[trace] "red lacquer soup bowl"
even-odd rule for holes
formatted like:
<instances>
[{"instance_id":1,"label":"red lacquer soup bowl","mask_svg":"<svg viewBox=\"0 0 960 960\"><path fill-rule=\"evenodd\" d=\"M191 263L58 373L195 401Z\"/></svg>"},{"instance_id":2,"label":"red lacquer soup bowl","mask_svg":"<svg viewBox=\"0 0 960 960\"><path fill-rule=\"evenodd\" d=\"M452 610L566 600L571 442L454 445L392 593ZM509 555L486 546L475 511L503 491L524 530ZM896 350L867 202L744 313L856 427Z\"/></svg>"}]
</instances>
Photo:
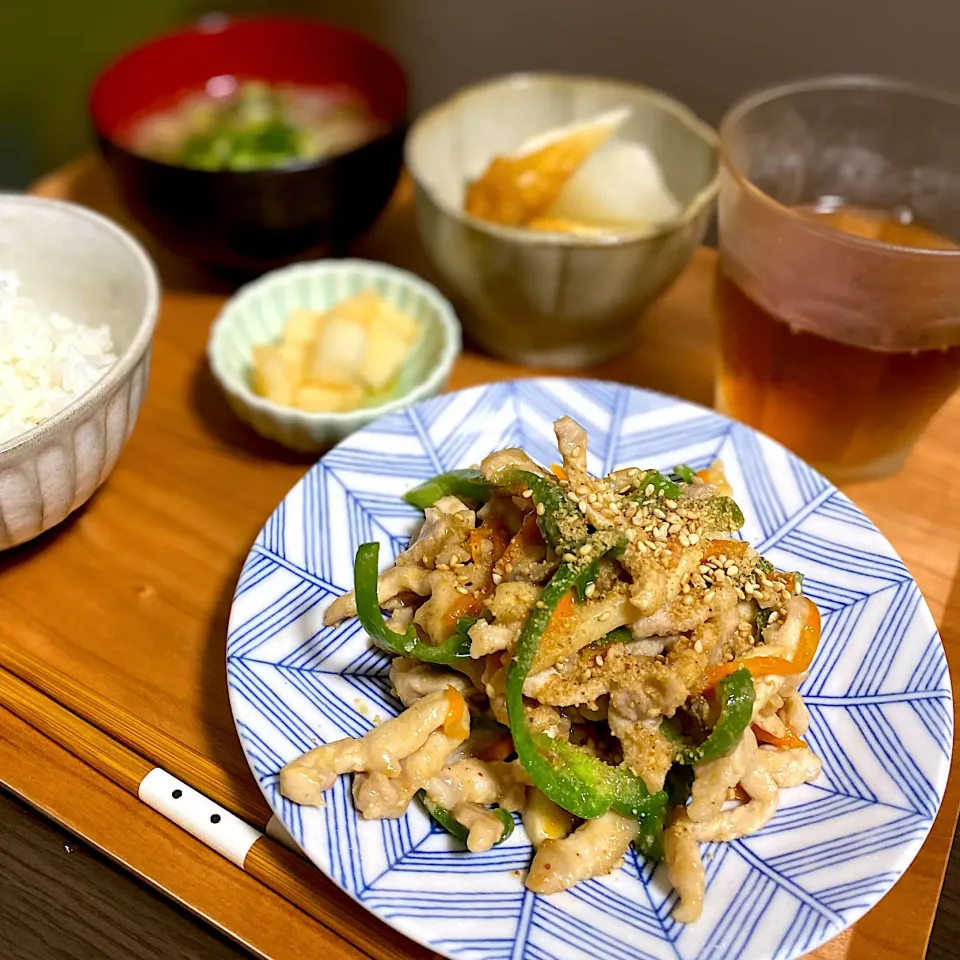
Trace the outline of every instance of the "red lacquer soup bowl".
<instances>
[{"instance_id":1,"label":"red lacquer soup bowl","mask_svg":"<svg viewBox=\"0 0 960 960\"><path fill-rule=\"evenodd\" d=\"M90 92L90 116L100 147L118 179L123 198L133 213L171 249L206 264L258 273L293 260L339 253L372 224L387 202L399 176L407 120L408 88L404 70L390 53L361 36L318 21L281 17L232 19L215 14L185 29L153 40L124 54L101 73ZM137 122L221 77L350 90L364 102L378 123L374 138L344 153L276 168L236 171L195 169L150 159L131 149L129 132Z\"/></svg>"}]
</instances>

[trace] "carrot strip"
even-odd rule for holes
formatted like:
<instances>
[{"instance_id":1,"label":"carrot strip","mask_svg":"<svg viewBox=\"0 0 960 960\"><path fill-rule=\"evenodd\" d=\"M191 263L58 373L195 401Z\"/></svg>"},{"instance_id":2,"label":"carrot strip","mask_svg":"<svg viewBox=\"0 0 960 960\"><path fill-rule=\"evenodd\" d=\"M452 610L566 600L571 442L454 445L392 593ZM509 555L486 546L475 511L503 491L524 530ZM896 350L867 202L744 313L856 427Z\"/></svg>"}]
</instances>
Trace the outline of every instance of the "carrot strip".
<instances>
[{"instance_id":1,"label":"carrot strip","mask_svg":"<svg viewBox=\"0 0 960 960\"><path fill-rule=\"evenodd\" d=\"M448 685L445 691L448 707L443 726L443 732L449 737L457 739L465 739L469 734L469 726L467 720L467 705L463 696L453 685Z\"/></svg>"},{"instance_id":2,"label":"carrot strip","mask_svg":"<svg viewBox=\"0 0 960 960\"><path fill-rule=\"evenodd\" d=\"M495 570L498 574L503 575L507 566L518 562L526 548L543 542L537 523L537 517L535 511L531 510L525 515L520 527L499 557Z\"/></svg>"},{"instance_id":3,"label":"carrot strip","mask_svg":"<svg viewBox=\"0 0 960 960\"><path fill-rule=\"evenodd\" d=\"M758 741L764 743L771 744L780 749L804 748L808 745L784 722L785 734L783 737L779 737L767 731L758 725L752 725L752 729Z\"/></svg>"},{"instance_id":4,"label":"carrot strip","mask_svg":"<svg viewBox=\"0 0 960 960\"><path fill-rule=\"evenodd\" d=\"M470 532L468 540L468 544L473 562L478 566L492 564L496 562L507 548L509 539L506 529L500 519L494 519L484 523ZM484 554L484 545L488 542L493 546L489 555Z\"/></svg>"},{"instance_id":5,"label":"carrot strip","mask_svg":"<svg viewBox=\"0 0 960 960\"><path fill-rule=\"evenodd\" d=\"M469 593L465 595L458 595L458 599L443 613L443 623L446 628L452 629L461 617L479 616L483 609L484 596L477 593Z\"/></svg>"},{"instance_id":6,"label":"carrot strip","mask_svg":"<svg viewBox=\"0 0 960 960\"><path fill-rule=\"evenodd\" d=\"M575 608L575 598L573 590L569 590L559 601L553 613L548 629L556 622L559 622L572 616Z\"/></svg>"},{"instance_id":7,"label":"carrot strip","mask_svg":"<svg viewBox=\"0 0 960 960\"><path fill-rule=\"evenodd\" d=\"M492 569L502 556L508 545L508 536L506 528L499 519L494 519L469 532L468 545L474 565L477 569L477 578L470 593L461 596L444 612L442 620L445 631L451 633L460 617L478 616L482 613L484 601L493 591L494 585L491 578ZM490 543L489 552L484 548Z\"/></svg>"},{"instance_id":8,"label":"carrot strip","mask_svg":"<svg viewBox=\"0 0 960 960\"><path fill-rule=\"evenodd\" d=\"M742 559L750 545L747 541L724 539L709 540L703 552L703 558L725 555L729 558Z\"/></svg>"},{"instance_id":9,"label":"carrot strip","mask_svg":"<svg viewBox=\"0 0 960 960\"><path fill-rule=\"evenodd\" d=\"M565 471L560 464L555 463L551 465L550 469L554 476L561 480L567 480L567 476Z\"/></svg>"},{"instance_id":10,"label":"carrot strip","mask_svg":"<svg viewBox=\"0 0 960 960\"><path fill-rule=\"evenodd\" d=\"M484 744L475 751L477 757L486 762L502 761L512 754L515 749L511 735L506 734L495 739L488 743Z\"/></svg>"},{"instance_id":11,"label":"carrot strip","mask_svg":"<svg viewBox=\"0 0 960 960\"><path fill-rule=\"evenodd\" d=\"M739 659L715 667L708 671L704 677L702 691L706 691L714 687L718 681L745 666L754 678L772 675L793 675L805 672L812 663L818 647L821 631L821 620L819 611L815 604L807 598L803 597L806 607L805 618L796 650L792 659L772 656L763 656Z\"/></svg>"}]
</instances>

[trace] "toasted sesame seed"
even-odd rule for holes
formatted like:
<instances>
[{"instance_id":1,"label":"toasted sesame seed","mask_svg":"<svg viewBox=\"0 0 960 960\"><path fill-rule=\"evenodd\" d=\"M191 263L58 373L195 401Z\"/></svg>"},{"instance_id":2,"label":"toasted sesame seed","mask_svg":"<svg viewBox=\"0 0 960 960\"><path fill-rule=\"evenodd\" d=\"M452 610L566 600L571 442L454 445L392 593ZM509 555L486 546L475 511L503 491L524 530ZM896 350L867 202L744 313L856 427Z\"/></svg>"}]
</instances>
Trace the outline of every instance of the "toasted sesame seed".
<instances>
[{"instance_id":1,"label":"toasted sesame seed","mask_svg":"<svg viewBox=\"0 0 960 960\"><path fill-rule=\"evenodd\" d=\"M508 562L504 564L504 571L508 574L512 573L514 569L514 565Z\"/></svg>"},{"instance_id":2,"label":"toasted sesame seed","mask_svg":"<svg viewBox=\"0 0 960 960\"><path fill-rule=\"evenodd\" d=\"M589 542L581 546L578 551L581 556L588 556L592 551L592 546Z\"/></svg>"},{"instance_id":3,"label":"toasted sesame seed","mask_svg":"<svg viewBox=\"0 0 960 960\"><path fill-rule=\"evenodd\" d=\"M542 600L538 600L535 605L539 609L545 609L545 605L543 601Z\"/></svg>"},{"instance_id":4,"label":"toasted sesame seed","mask_svg":"<svg viewBox=\"0 0 960 960\"><path fill-rule=\"evenodd\" d=\"M649 718L653 718L657 717L660 713L659 709L654 707L649 707L646 712Z\"/></svg>"},{"instance_id":5,"label":"toasted sesame seed","mask_svg":"<svg viewBox=\"0 0 960 960\"><path fill-rule=\"evenodd\" d=\"M598 497L596 493L590 493L587 499L590 504L594 504L598 502Z\"/></svg>"},{"instance_id":6,"label":"toasted sesame seed","mask_svg":"<svg viewBox=\"0 0 960 960\"><path fill-rule=\"evenodd\" d=\"M692 605L694 601L693 595L688 595L683 598L683 605L688 606Z\"/></svg>"},{"instance_id":7,"label":"toasted sesame seed","mask_svg":"<svg viewBox=\"0 0 960 960\"><path fill-rule=\"evenodd\" d=\"M636 540L635 543L636 548L642 553L648 552L650 548L648 543L643 540Z\"/></svg>"},{"instance_id":8,"label":"toasted sesame seed","mask_svg":"<svg viewBox=\"0 0 960 960\"><path fill-rule=\"evenodd\" d=\"M573 457L580 457L582 453L582 447L579 445L574 445L572 452Z\"/></svg>"},{"instance_id":9,"label":"toasted sesame seed","mask_svg":"<svg viewBox=\"0 0 960 960\"><path fill-rule=\"evenodd\" d=\"M637 536L636 531L632 529L628 529L625 534L626 539L631 543L635 541Z\"/></svg>"},{"instance_id":10,"label":"toasted sesame seed","mask_svg":"<svg viewBox=\"0 0 960 960\"><path fill-rule=\"evenodd\" d=\"M775 610L770 615L767 622L769 624L773 623L777 621L779 617L779 612Z\"/></svg>"},{"instance_id":11,"label":"toasted sesame seed","mask_svg":"<svg viewBox=\"0 0 960 960\"><path fill-rule=\"evenodd\" d=\"M739 572L739 567L734 564L727 567L727 574L731 577L736 576Z\"/></svg>"},{"instance_id":12,"label":"toasted sesame seed","mask_svg":"<svg viewBox=\"0 0 960 960\"><path fill-rule=\"evenodd\" d=\"M683 547L690 547L690 541L689 537L685 534L681 533L679 537L679 541Z\"/></svg>"},{"instance_id":13,"label":"toasted sesame seed","mask_svg":"<svg viewBox=\"0 0 960 960\"><path fill-rule=\"evenodd\" d=\"M598 617L599 622L605 622L611 618L611 614L610 611L605 611L599 615L599 619Z\"/></svg>"},{"instance_id":14,"label":"toasted sesame seed","mask_svg":"<svg viewBox=\"0 0 960 960\"><path fill-rule=\"evenodd\" d=\"M590 668L586 668L584 672L584 678L587 679L591 679L592 677L592 671Z\"/></svg>"},{"instance_id":15,"label":"toasted sesame seed","mask_svg":"<svg viewBox=\"0 0 960 960\"><path fill-rule=\"evenodd\" d=\"M659 508L655 508L652 512L654 516L661 520L666 520L667 515L663 510Z\"/></svg>"},{"instance_id":16,"label":"toasted sesame seed","mask_svg":"<svg viewBox=\"0 0 960 960\"><path fill-rule=\"evenodd\" d=\"M739 588L736 588L736 592L738 599L742 601L746 599L746 596L743 590Z\"/></svg>"},{"instance_id":17,"label":"toasted sesame seed","mask_svg":"<svg viewBox=\"0 0 960 960\"><path fill-rule=\"evenodd\" d=\"M501 574L494 572L491 579L494 585L498 585L502 582L502 578Z\"/></svg>"},{"instance_id":18,"label":"toasted sesame seed","mask_svg":"<svg viewBox=\"0 0 960 960\"><path fill-rule=\"evenodd\" d=\"M457 592L463 595L468 595L469 591L466 587L462 586L457 586L456 588Z\"/></svg>"},{"instance_id":19,"label":"toasted sesame seed","mask_svg":"<svg viewBox=\"0 0 960 960\"><path fill-rule=\"evenodd\" d=\"M665 500L665 504L668 509L675 510L677 507L677 501L669 499Z\"/></svg>"},{"instance_id":20,"label":"toasted sesame seed","mask_svg":"<svg viewBox=\"0 0 960 960\"><path fill-rule=\"evenodd\" d=\"M439 561L436 565L436 569L444 571L449 570L449 565Z\"/></svg>"},{"instance_id":21,"label":"toasted sesame seed","mask_svg":"<svg viewBox=\"0 0 960 960\"><path fill-rule=\"evenodd\" d=\"M720 554L716 559L716 561L719 566L723 566L727 560L727 556L724 554Z\"/></svg>"},{"instance_id":22,"label":"toasted sesame seed","mask_svg":"<svg viewBox=\"0 0 960 960\"><path fill-rule=\"evenodd\" d=\"M678 534L682 528L679 523L674 522L669 525L668 532L671 534Z\"/></svg>"},{"instance_id":23,"label":"toasted sesame seed","mask_svg":"<svg viewBox=\"0 0 960 960\"><path fill-rule=\"evenodd\" d=\"M700 541L700 536L696 533L689 533L689 540L691 545L695 545Z\"/></svg>"},{"instance_id":24,"label":"toasted sesame seed","mask_svg":"<svg viewBox=\"0 0 960 960\"><path fill-rule=\"evenodd\" d=\"M527 489L522 492L522 498L532 498L534 492L530 489Z\"/></svg>"},{"instance_id":25,"label":"toasted sesame seed","mask_svg":"<svg viewBox=\"0 0 960 960\"><path fill-rule=\"evenodd\" d=\"M545 505L542 503L538 503L536 507L536 512L537 516L543 516L546 511Z\"/></svg>"},{"instance_id":26,"label":"toasted sesame seed","mask_svg":"<svg viewBox=\"0 0 960 960\"><path fill-rule=\"evenodd\" d=\"M794 584L793 591L795 595L800 595L802 591L802 584L798 579Z\"/></svg>"},{"instance_id":27,"label":"toasted sesame seed","mask_svg":"<svg viewBox=\"0 0 960 960\"><path fill-rule=\"evenodd\" d=\"M694 644L694 648L695 652L699 654L703 652L703 645L701 640L697 639Z\"/></svg>"},{"instance_id":28,"label":"toasted sesame seed","mask_svg":"<svg viewBox=\"0 0 960 960\"><path fill-rule=\"evenodd\" d=\"M601 655L597 655L595 659L595 661L596 665L601 666L603 665L604 661L603 657ZM594 710L597 707L593 707Z\"/></svg>"},{"instance_id":29,"label":"toasted sesame seed","mask_svg":"<svg viewBox=\"0 0 960 960\"><path fill-rule=\"evenodd\" d=\"M586 513L587 509L587 504L584 500L580 500L578 504L581 513Z\"/></svg>"},{"instance_id":30,"label":"toasted sesame seed","mask_svg":"<svg viewBox=\"0 0 960 960\"><path fill-rule=\"evenodd\" d=\"M569 563L575 561L576 557L573 553L564 553L562 557L563 561Z\"/></svg>"},{"instance_id":31,"label":"toasted sesame seed","mask_svg":"<svg viewBox=\"0 0 960 960\"><path fill-rule=\"evenodd\" d=\"M652 496L655 492L655 488L654 484L650 483L646 486L644 491L644 495L648 497Z\"/></svg>"},{"instance_id":32,"label":"toasted sesame seed","mask_svg":"<svg viewBox=\"0 0 960 960\"><path fill-rule=\"evenodd\" d=\"M589 598L595 594L596 590L596 584L592 582L587 584L584 590L584 596Z\"/></svg>"},{"instance_id":33,"label":"toasted sesame seed","mask_svg":"<svg viewBox=\"0 0 960 960\"><path fill-rule=\"evenodd\" d=\"M682 593L687 594L691 593L691 585L688 583L684 583L682 587Z\"/></svg>"},{"instance_id":34,"label":"toasted sesame seed","mask_svg":"<svg viewBox=\"0 0 960 960\"><path fill-rule=\"evenodd\" d=\"M638 476L640 472L638 468L630 468L627 472L627 477L634 478Z\"/></svg>"},{"instance_id":35,"label":"toasted sesame seed","mask_svg":"<svg viewBox=\"0 0 960 960\"><path fill-rule=\"evenodd\" d=\"M578 498L576 494L572 492L568 492L566 495L568 500L576 504L579 502Z\"/></svg>"},{"instance_id":36,"label":"toasted sesame seed","mask_svg":"<svg viewBox=\"0 0 960 960\"><path fill-rule=\"evenodd\" d=\"M711 571L711 567L706 564L701 564L699 567L699 572L702 574L709 574Z\"/></svg>"}]
</instances>

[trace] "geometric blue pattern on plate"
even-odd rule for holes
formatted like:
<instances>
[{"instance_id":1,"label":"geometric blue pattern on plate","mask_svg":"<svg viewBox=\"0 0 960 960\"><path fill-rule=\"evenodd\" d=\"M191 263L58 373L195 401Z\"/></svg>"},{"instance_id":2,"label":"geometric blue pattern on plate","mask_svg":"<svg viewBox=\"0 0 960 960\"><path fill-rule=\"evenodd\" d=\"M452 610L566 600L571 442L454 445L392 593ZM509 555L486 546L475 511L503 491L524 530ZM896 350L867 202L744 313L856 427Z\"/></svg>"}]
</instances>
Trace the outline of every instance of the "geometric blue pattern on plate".
<instances>
[{"instance_id":1,"label":"geometric blue pattern on plate","mask_svg":"<svg viewBox=\"0 0 960 960\"><path fill-rule=\"evenodd\" d=\"M256 540L237 583L227 645L230 700L244 752L269 804L312 861L358 902L400 931L448 957L468 960L571 960L585 956L630 960L787 959L803 955L856 920L883 896L913 859L930 827L945 788L953 739L953 712L946 660L932 617L915 583L890 544L846 496L779 444L707 409L647 391L592 380L538 379L494 384L444 395L375 422L331 450L282 501ZM535 896L521 885L531 854L521 827L506 844L482 855L459 852L416 804L402 820L363 821L354 813L348 777L341 777L320 808L297 807L279 796L277 773L283 764L320 742L361 734L400 708L390 692L385 657L371 648L356 619L325 629L321 617L330 600L351 586L354 553L359 543L379 540L383 567L404 547L420 516L399 498L411 486L443 470L471 465L496 448L519 445L543 464L557 459L552 422L568 413L590 433L590 470L597 475L629 465L669 468L684 461L699 469L721 456L747 521L743 534L780 568L805 572L804 588L824 614L821 647L803 689L812 718L808 740L824 762L817 782L782 792L779 813L761 832L736 842L705 847L708 886L703 917L687 927L669 918L676 900L664 873L629 853L623 870L550 897Z\"/></svg>"}]
</instances>

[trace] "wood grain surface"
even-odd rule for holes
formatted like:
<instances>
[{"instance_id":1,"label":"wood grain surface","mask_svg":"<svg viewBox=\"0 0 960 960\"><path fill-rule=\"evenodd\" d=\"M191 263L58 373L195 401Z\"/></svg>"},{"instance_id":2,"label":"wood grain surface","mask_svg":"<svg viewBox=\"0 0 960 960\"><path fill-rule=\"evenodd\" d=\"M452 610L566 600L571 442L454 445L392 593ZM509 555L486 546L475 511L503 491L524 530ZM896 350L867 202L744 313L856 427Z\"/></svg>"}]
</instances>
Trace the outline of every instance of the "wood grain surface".
<instances>
[{"instance_id":1,"label":"wood grain surface","mask_svg":"<svg viewBox=\"0 0 960 960\"><path fill-rule=\"evenodd\" d=\"M338 960L370 960L369 956L335 935L278 895L124 791L5 709L0 708L0 783L10 791L129 870L256 954L269 960L317 960L318 952L325 949ZM149 957L168 957L164 945L160 944ZM56 954L48 953L43 960L59 960ZM91 949L86 956L100 956Z\"/></svg>"},{"instance_id":2,"label":"wood grain surface","mask_svg":"<svg viewBox=\"0 0 960 960\"><path fill-rule=\"evenodd\" d=\"M311 462L261 440L233 417L208 374L203 355L208 326L224 299L216 281L153 247L167 289L155 344L151 382L139 424L111 479L86 507L58 529L0 559L0 645L4 659L23 657L116 708L114 736L125 742L171 740L186 746L215 780L208 792L227 792L262 824L269 813L245 764L233 728L226 696L224 637L233 586L247 550L267 515ZM931 605L953 665L960 659L960 502L944 498L942 479L960 471L960 399L958 395L937 415L904 470L893 479L849 486L847 491L897 547ZM712 393L713 337L712 299L713 253L701 249L682 278L642 320L634 351L588 373L709 403ZM915 862L891 893L853 929L815 953L816 957L861 960L907 960L923 956L955 825L959 794L954 776L937 823ZM407 185L358 254L392 261L430 276L413 232ZM128 223L99 162L86 160L39 184L36 192L83 202ZM454 371L451 388L534 372L466 352ZM60 804L59 814L93 831L97 815L79 796ZM195 878L165 874L157 883L189 903L196 896ZM140 833L153 812L136 810L111 828L118 847L124 832ZM346 948L341 940L313 923L316 947ZM270 957L288 957L285 936L270 942ZM152 876L150 857L138 856L139 869ZM240 873L223 861L220 873ZM402 956L404 939L392 934ZM328 882L314 872L319 889Z\"/></svg>"},{"instance_id":3,"label":"wood grain surface","mask_svg":"<svg viewBox=\"0 0 960 960\"><path fill-rule=\"evenodd\" d=\"M249 960L249 951L228 940L161 894L138 881L81 841L4 791L0 790L0 933L0 955L6 960L158 960Z\"/></svg>"}]
</instances>

